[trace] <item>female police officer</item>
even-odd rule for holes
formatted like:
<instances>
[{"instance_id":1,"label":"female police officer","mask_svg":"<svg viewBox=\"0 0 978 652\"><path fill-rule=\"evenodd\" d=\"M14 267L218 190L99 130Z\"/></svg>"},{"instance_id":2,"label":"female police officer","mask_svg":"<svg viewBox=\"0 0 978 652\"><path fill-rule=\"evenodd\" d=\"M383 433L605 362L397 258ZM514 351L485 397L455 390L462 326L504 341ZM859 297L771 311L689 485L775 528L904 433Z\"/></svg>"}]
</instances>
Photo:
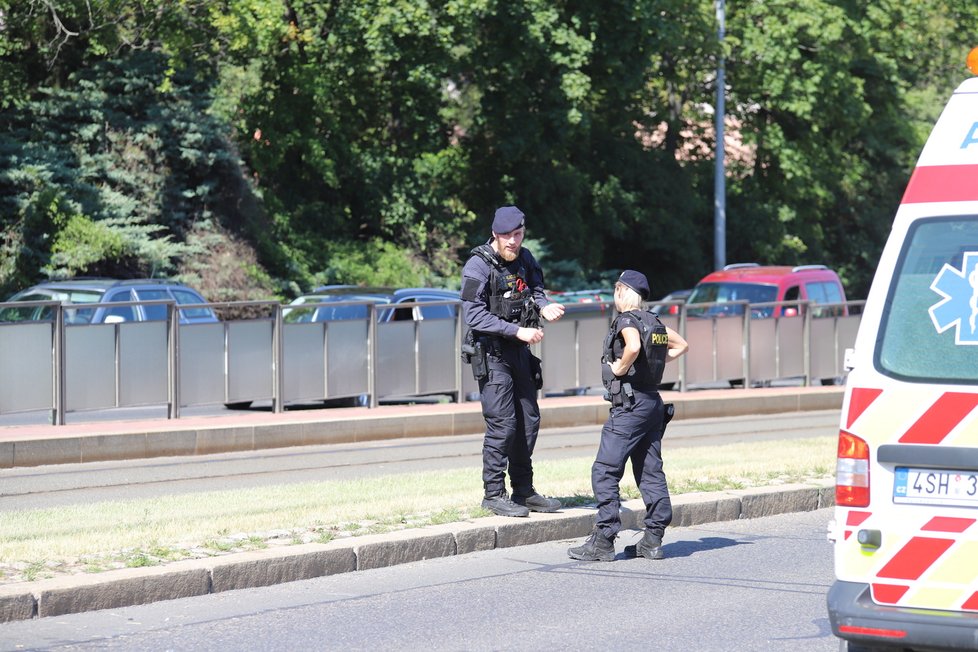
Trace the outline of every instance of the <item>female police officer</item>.
<instances>
[{"instance_id":1,"label":"female police officer","mask_svg":"<svg viewBox=\"0 0 978 652\"><path fill-rule=\"evenodd\" d=\"M671 522L672 510L661 459L661 440L664 429L664 407L658 391L665 362L676 359L687 351L689 345L679 334L661 324L656 315L642 309L643 300L648 300L650 290L646 276L639 272L626 269L615 285L615 303L618 314L605 341L605 356L608 396L612 403L609 416L602 430L598 453L592 467L592 487L598 506L595 529L583 545L567 550L570 558L588 561L611 561L615 558L614 540L621 526L619 484L624 472L626 460L631 459L634 474L646 507L644 536L636 547L636 554L652 559L662 559L661 542L665 527Z\"/></svg>"}]
</instances>

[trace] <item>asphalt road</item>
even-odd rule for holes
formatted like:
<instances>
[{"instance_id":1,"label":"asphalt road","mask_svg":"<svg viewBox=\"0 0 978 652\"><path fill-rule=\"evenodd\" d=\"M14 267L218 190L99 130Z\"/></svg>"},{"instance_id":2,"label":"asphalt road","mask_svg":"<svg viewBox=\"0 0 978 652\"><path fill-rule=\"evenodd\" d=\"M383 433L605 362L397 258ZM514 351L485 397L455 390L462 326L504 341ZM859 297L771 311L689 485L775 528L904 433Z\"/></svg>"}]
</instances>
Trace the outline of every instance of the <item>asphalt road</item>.
<instances>
[{"instance_id":1,"label":"asphalt road","mask_svg":"<svg viewBox=\"0 0 978 652\"><path fill-rule=\"evenodd\" d=\"M124 498L137 498L334 479L346 479L425 470L481 466L481 435L403 439L351 444L301 447L223 454L0 469L0 512L21 509L50 507ZM838 431L838 410L677 421L670 423L663 446L668 460L668 449L675 447L836 435ZM594 456L600 434L598 425L541 431L534 456L538 460Z\"/></svg>"},{"instance_id":2,"label":"asphalt road","mask_svg":"<svg viewBox=\"0 0 978 652\"><path fill-rule=\"evenodd\" d=\"M638 531L627 531L618 538L619 559L608 564L570 561L565 550L577 540L493 550L256 589L242 590L147 605L0 625L0 650L341 650L546 650L651 649L657 652L788 650L798 652L838 650L827 621L825 596L833 578L831 549L824 536L831 509L668 530L665 560L623 559L622 548L640 538Z\"/></svg>"}]
</instances>

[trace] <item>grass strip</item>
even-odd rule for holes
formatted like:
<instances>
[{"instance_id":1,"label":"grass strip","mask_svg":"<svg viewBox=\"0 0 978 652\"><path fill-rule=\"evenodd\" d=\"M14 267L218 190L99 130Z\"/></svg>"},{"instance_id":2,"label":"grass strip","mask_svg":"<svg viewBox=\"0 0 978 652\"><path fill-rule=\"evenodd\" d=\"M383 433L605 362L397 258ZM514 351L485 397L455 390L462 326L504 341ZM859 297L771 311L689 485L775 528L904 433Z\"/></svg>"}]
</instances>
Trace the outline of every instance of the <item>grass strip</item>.
<instances>
[{"instance_id":1,"label":"grass strip","mask_svg":"<svg viewBox=\"0 0 978 652\"><path fill-rule=\"evenodd\" d=\"M177 560L267 547L333 539L439 523L458 522L489 515L480 505L482 495L481 468L463 468L349 480L280 485L240 490L217 491L8 512L0 521L0 583L31 581L64 573L97 572L114 568L155 565ZM677 448L664 451L665 465L671 494L738 489L832 478L837 444L834 437ZM535 462L535 484L542 493L560 498L568 507L594 502L589 479L593 457ZM622 499L639 497L629 467L622 482Z\"/></svg>"}]
</instances>

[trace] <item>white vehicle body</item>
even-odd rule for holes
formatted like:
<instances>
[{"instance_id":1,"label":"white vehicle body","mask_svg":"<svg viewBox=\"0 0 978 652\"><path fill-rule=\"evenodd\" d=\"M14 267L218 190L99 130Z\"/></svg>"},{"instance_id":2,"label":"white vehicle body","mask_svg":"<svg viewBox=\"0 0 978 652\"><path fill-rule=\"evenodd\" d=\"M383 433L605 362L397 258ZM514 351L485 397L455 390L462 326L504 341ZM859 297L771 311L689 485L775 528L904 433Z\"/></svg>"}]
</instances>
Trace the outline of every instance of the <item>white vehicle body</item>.
<instances>
[{"instance_id":1,"label":"white vehicle body","mask_svg":"<svg viewBox=\"0 0 978 652\"><path fill-rule=\"evenodd\" d=\"M843 640L843 649L978 649L978 77L962 82L948 102L923 149L898 210L869 293L853 351L847 352L848 381L841 415L835 513L829 536L834 542L835 581L827 598L832 631Z\"/></svg>"}]
</instances>

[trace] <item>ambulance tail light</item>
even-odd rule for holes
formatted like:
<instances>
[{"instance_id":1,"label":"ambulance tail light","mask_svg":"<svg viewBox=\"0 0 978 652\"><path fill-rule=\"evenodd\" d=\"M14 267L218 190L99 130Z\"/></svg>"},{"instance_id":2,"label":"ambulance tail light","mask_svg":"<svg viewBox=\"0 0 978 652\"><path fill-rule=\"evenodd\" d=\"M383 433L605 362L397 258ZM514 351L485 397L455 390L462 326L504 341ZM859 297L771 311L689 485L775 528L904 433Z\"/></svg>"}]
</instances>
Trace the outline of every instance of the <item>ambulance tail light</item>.
<instances>
[{"instance_id":1,"label":"ambulance tail light","mask_svg":"<svg viewBox=\"0 0 978 652\"><path fill-rule=\"evenodd\" d=\"M869 467L869 447L865 441L845 431L840 430L838 444L836 479L836 504L840 506L853 507L867 507L870 502Z\"/></svg>"},{"instance_id":2,"label":"ambulance tail light","mask_svg":"<svg viewBox=\"0 0 978 652\"><path fill-rule=\"evenodd\" d=\"M846 625L839 625L839 633L846 634L877 637L891 639L903 639L908 635L905 630L876 628Z\"/></svg>"}]
</instances>

